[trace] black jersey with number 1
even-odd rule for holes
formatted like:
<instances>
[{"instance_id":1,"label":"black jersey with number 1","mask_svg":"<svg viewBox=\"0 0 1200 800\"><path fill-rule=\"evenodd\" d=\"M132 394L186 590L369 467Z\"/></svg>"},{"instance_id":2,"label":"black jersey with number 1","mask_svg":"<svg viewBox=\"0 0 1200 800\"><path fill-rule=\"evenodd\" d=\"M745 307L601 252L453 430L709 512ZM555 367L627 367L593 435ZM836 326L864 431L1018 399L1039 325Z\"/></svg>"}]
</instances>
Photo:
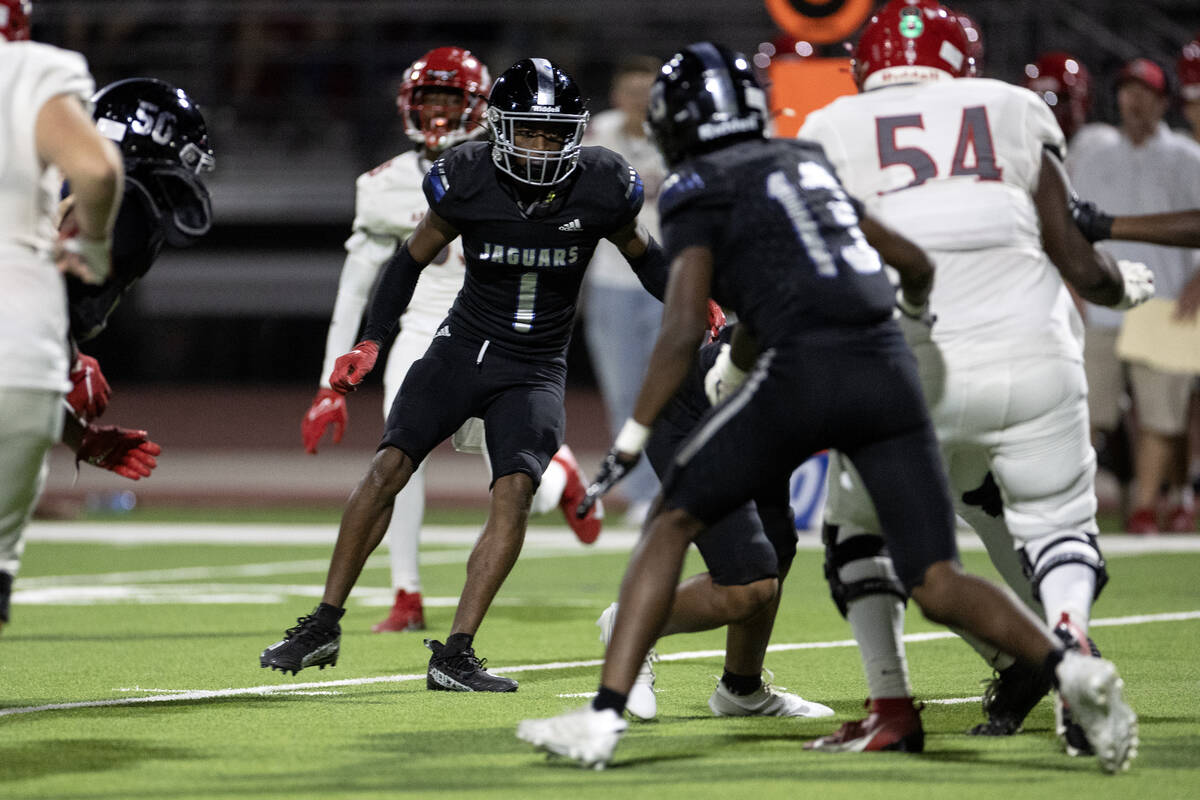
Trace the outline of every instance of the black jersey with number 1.
<instances>
[{"instance_id":1,"label":"black jersey with number 1","mask_svg":"<svg viewBox=\"0 0 1200 800\"><path fill-rule=\"evenodd\" d=\"M466 261L466 280L448 316L449 335L490 341L491 345L534 355L559 356L569 343L583 274L598 243L635 219L644 201L641 177L620 155L601 147L582 147L576 172L533 204L525 204L493 165L488 143L461 144L436 161L427 174L423 188L431 209L460 232Z\"/></svg>"}]
</instances>

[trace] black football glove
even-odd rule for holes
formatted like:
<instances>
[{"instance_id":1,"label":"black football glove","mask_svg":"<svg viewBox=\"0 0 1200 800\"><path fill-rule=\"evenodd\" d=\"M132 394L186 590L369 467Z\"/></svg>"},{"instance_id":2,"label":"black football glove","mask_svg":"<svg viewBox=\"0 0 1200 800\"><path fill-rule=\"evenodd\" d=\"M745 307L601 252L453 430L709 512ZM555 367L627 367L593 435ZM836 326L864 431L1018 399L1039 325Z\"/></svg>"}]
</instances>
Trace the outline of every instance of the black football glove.
<instances>
[{"instance_id":1,"label":"black football glove","mask_svg":"<svg viewBox=\"0 0 1200 800\"><path fill-rule=\"evenodd\" d=\"M1113 222L1113 216L1103 213L1093 202L1081 200L1077 195L1072 194L1070 202L1072 216L1077 227L1089 242L1093 243L1111 238Z\"/></svg>"},{"instance_id":2,"label":"black football glove","mask_svg":"<svg viewBox=\"0 0 1200 800\"><path fill-rule=\"evenodd\" d=\"M587 488L585 496L576 509L576 516L581 519L586 517L593 505L630 471L638 462L640 458L640 453L630 456L619 451L614 447L607 453L595 478Z\"/></svg>"}]
</instances>

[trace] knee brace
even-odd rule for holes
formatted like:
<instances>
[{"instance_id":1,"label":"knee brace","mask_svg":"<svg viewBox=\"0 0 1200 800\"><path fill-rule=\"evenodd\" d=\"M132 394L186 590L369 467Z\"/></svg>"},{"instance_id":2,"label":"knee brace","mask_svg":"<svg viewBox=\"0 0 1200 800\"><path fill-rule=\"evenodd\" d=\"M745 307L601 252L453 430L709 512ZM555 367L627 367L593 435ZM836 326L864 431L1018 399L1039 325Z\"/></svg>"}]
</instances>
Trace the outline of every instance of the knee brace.
<instances>
[{"instance_id":1,"label":"knee brace","mask_svg":"<svg viewBox=\"0 0 1200 800\"><path fill-rule=\"evenodd\" d=\"M824 572L833 600L844 618L847 614L848 604L855 599L872 594L893 594L906 603L908 596L896 574L882 537L870 533L845 531L839 526L827 524L823 526L823 539L826 549Z\"/></svg>"},{"instance_id":2,"label":"knee brace","mask_svg":"<svg viewBox=\"0 0 1200 800\"><path fill-rule=\"evenodd\" d=\"M1040 584L1047 574L1061 565L1073 563L1083 564L1092 568L1096 574L1096 582L1093 600L1097 599L1108 580L1106 563L1098 546L1097 535L1081 532L1076 534L1049 536L1026 544L1020 550L1023 571L1030 581L1034 597L1040 601ZM1035 553L1032 557L1031 550Z\"/></svg>"}]
</instances>

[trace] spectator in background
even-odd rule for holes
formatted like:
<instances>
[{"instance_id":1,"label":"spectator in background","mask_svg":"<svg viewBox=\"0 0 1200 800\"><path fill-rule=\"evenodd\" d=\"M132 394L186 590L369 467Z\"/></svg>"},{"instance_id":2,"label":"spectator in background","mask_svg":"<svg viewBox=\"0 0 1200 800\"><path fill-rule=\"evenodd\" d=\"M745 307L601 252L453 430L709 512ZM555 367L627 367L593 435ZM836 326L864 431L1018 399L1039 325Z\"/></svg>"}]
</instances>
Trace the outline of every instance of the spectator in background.
<instances>
[{"instance_id":1,"label":"spectator in background","mask_svg":"<svg viewBox=\"0 0 1200 800\"><path fill-rule=\"evenodd\" d=\"M123 189L121 156L114 145L98 133L85 106L95 87L83 55L29 41L29 0L0 0L0 283L0 359L5 365L0 377L0 627L8 621L9 598L22 553L24 529L45 483L47 452L62 434L69 363L67 297L64 272L96 285L105 279L111 270L111 236ZM55 235L56 194L64 177L71 185L76 196L72 223Z\"/></svg>"},{"instance_id":2,"label":"spectator in background","mask_svg":"<svg viewBox=\"0 0 1200 800\"><path fill-rule=\"evenodd\" d=\"M1147 59L1134 59L1124 66L1117 77L1118 136L1073 153L1068 165L1078 195L1117 215L1147 214L1200 207L1200 145L1188 136L1171 131L1163 120L1171 99L1166 76L1159 64ZM1127 365L1138 421L1134 453L1135 488L1127 528L1136 533L1195 530L1195 517L1191 494L1186 487L1188 406L1194 375L1165 371L1137 361ZM1089 304L1086 308L1086 364L1093 429L1112 430L1117 422L1124 368L1114 348L1123 318L1122 313ZM1175 316L1191 318L1200 304L1200 271L1197 264L1197 251L1138 243L1108 242L1101 245L1119 259L1145 262L1153 271L1157 296L1176 303ZM1166 508L1160 508L1162 486L1167 486Z\"/></svg>"},{"instance_id":3,"label":"spectator in background","mask_svg":"<svg viewBox=\"0 0 1200 800\"><path fill-rule=\"evenodd\" d=\"M583 321L588 350L599 384L613 435L630 414L658 332L663 305L644 290L615 246L605 241L598 246L587 274L584 296ZM624 156L642 177L646 200L638 219L655 238L660 237L656 199L666 172L661 158L644 130L650 87L662 63L650 56L629 57L617 67L610 94L612 109L596 114L588 128L585 144L604 146ZM641 524L658 489L658 482L647 460L642 462L626 478L623 489L629 504L625 522L637 526Z\"/></svg>"},{"instance_id":4,"label":"spectator in background","mask_svg":"<svg viewBox=\"0 0 1200 800\"><path fill-rule=\"evenodd\" d=\"M1200 32L1194 39L1183 47L1177 65L1182 114L1188 125L1191 136L1200 143Z\"/></svg>"}]
</instances>

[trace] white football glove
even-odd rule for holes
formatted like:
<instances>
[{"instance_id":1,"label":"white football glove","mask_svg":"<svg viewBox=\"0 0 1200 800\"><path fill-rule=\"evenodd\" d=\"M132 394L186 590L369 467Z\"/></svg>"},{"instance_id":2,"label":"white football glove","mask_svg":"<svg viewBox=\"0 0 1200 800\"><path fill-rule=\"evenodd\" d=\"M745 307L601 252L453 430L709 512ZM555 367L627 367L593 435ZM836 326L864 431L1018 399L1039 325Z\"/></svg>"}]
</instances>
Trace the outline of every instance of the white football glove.
<instances>
[{"instance_id":1,"label":"white football glove","mask_svg":"<svg viewBox=\"0 0 1200 800\"><path fill-rule=\"evenodd\" d=\"M1153 273L1144 263L1126 260L1118 260L1118 266L1124 282L1123 297L1113 308L1120 310L1126 310L1139 305L1152 297L1155 292Z\"/></svg>"},{"instance_id":2,"label":"white football glove","mask_svg":"<svg viewBox=\"0 0 1200 800\"><path fill-rule=\"evenodd\" d=\"M720 348L718 356L713 366L706 372L704 382L706 395L711 405L716 405L734 393L744 382L748 373L735 365L732 361L730 343L723 343Z\"/></svg>"}]
</instances>

